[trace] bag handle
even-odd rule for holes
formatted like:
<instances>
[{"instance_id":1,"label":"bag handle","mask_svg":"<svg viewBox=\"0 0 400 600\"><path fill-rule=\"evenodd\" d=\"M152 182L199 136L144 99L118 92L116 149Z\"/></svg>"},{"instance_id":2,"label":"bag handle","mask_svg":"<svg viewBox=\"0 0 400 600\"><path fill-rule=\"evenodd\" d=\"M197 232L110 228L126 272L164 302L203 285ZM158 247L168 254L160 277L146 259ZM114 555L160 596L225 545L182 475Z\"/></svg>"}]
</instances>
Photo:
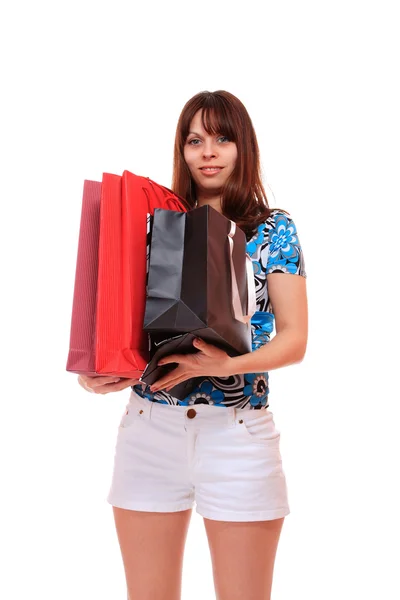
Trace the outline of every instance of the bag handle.
<instances>
[{"instance_id":1,"label":"bag handle","mask_svg":"<svg viewBox=\"0 0 400 600\"><path fill-rule=\"evenodd\" d=\"M236 232L236 223L231 220L231 228L228 237L230 248L230 263L232 287L232 305L235 318L241 322L248 324L256 310L256 296L253 265L250 256L246 253L246 264L247 284L248 300L247 307L248 313L247 315L243 315L234 265L233 260L234 236Z\"/></svg>"}]
</instances>

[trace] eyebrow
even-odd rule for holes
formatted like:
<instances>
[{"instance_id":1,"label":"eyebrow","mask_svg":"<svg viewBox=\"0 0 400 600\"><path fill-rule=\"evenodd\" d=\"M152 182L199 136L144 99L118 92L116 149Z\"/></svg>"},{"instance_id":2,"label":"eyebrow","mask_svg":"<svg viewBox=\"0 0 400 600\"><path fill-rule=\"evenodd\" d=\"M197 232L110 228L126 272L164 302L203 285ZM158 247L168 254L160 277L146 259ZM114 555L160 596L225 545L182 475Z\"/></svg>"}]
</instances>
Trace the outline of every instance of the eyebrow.
<instances>
[{"instance_id":1,"label":"eyebrow","mask_svg":"<svg viewBox=\"0 0 400 600\"><path fill-rule=\"evenodd\" d=\"M188 134L188 136L191 134L199 136L201 135L197 133L192 131L189 131Z\"/></svg>"}]
</instances>

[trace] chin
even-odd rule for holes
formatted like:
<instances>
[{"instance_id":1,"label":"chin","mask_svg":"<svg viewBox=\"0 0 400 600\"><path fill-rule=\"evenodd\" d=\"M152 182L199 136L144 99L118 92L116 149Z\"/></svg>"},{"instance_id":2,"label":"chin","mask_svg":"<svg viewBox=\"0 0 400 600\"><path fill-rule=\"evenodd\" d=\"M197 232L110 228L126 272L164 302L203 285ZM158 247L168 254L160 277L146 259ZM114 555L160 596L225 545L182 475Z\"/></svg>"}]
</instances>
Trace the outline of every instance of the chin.
<instances>
[{"instance_id":1,"label":"chin","mask_svg":"<svg viewBox=\"0 0 400 600\"><path fill-rule=\"evenodd\" d=\"M199 187L199 189L205 192L210 193L217 195L217 194L221 194L222 190L222 186L214 187L216 186L203 186Z\"/></svg>"}]
</instances>

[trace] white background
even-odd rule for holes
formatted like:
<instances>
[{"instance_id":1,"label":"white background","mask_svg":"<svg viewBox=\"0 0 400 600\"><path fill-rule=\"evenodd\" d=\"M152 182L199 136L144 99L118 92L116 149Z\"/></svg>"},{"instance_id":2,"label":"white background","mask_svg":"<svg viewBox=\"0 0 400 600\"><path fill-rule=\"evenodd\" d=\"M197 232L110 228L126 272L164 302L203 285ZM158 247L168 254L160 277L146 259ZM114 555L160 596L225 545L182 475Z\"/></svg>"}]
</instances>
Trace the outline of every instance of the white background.
<instances>
[{"instance_id":1,"label":"white background","mask_svg":"<svg viewBox=\"0 0 400 600\"><path fill-rule=\"evenodd\" d=\"M247 107L257 132L270 205L287 209L295 220L306 259L310 316L309 347L303 363L271 373L270 407L281 436L281 451L289 489L291 512L284 524L275 565L273 600L398 599L399 518L398 465L399 394L398 377L399 298L394 289L399 267L399 46L395 2L311 1L183 3L51 2L4 2L0 15L1 75L1 348L3 369L1 391L1 598L126 600L124 575L110 506L105 502L111 475L117 427L130 391L102 396L86 393L66 367L83 179L100 179L103 171L121 174L125 168L170 187L175 126L184 103L198 91L225 89L239 97ZM183 600L214 599L210 558L202 518L193 511L184 560Z\"/></svg>"}]
</instances>

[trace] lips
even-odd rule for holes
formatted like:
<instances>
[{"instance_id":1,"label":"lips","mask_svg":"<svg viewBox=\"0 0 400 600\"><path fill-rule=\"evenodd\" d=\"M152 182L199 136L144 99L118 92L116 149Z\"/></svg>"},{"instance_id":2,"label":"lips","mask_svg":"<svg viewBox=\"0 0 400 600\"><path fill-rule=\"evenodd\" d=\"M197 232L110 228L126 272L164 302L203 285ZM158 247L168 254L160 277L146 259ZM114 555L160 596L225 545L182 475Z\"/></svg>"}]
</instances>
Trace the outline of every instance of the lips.
<instances>
[{"instance_id":1,"label":"lips","mask_svg":"<svg viewBox=\"0 0 400 600\"><path fill-rule=\"evenodd\" d=\"M201 171L203 175L208 176L212 176L220 173L223 167L220 167L214 166L212 167L204 167L200 168L200 172Z\"/></svg>"},{"instance_id":2,"label":"lips","mask_svg":"<svg viewBox=\"0 0 400 600\"><path fill-rule=\"evenodd\" d=\"M210 178L215 177L221 173L222 169L223 168L216 168L212 167L214 168L201 168L200 170L203 176L203 177Z\"/></svg>"}]
</instances>

